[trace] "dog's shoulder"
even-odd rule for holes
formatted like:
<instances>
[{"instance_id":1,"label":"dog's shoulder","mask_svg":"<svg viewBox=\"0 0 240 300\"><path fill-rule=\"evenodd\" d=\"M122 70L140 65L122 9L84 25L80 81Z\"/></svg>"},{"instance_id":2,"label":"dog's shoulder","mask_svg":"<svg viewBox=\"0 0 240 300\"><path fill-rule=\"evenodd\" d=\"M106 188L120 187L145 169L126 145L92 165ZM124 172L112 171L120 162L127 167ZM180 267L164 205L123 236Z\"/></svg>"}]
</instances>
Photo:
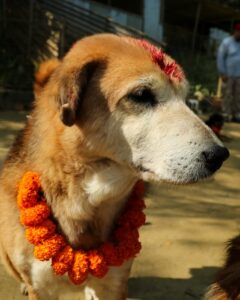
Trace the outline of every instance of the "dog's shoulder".
<instances>
[{"instance_id":1,"label":"dog's shoulder","mask_svg":"<svg viewBox=\"0 0 240 300\"><path fill-rule=\"evenodd\" d=\"M20 161L23 163L25 160L27 153L27 145L26 141L28 140L29 136L30 126L28 122L23 129L19 132L14 141L8 153L4 163L4 168L8 167L10 165L14 165L12 164L17 163Z\"/></svg>"}]
</instances>

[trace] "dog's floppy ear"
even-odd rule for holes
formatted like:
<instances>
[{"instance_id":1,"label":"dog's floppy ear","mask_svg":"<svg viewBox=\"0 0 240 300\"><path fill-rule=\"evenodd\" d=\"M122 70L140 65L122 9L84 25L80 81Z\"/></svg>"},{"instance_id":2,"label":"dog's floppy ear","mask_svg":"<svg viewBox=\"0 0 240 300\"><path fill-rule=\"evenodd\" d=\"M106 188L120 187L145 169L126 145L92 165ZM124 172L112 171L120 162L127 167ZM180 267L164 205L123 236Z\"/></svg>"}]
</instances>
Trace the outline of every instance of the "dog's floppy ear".
<instances>
[{"instance_id":1,"label":"dog's floppy ear","mask_svg":"<svg viewBox=\"0 0 240 300\"><path fill-rule=\"evenodd\" d=\"M79 70L75 66L72 70L64 67L61 71L60 80L60 85L58 93L58 102L60 106L60 117L63 123L67 126L71 126L75 124L78 110L82 100L84 96L84 92L88 83L92 76L98 64L99 63L95 61L85 63Z\"/></svg>"},{"instance_id":2,"label":"dog's floppy ear","mask_svg":"<svg viewBox=\"0 0 240 300\"><path fill-rule=\"evenodd\" d=\"M52 75L57 68L61 63L61 61L60 60L56 58L53 58L46 61L42 62L39 66L38 70L35 72L34 77L35 77L34 84L34 96L36 97L40 96L41 93Z\"/></svg>"}]
</instances>

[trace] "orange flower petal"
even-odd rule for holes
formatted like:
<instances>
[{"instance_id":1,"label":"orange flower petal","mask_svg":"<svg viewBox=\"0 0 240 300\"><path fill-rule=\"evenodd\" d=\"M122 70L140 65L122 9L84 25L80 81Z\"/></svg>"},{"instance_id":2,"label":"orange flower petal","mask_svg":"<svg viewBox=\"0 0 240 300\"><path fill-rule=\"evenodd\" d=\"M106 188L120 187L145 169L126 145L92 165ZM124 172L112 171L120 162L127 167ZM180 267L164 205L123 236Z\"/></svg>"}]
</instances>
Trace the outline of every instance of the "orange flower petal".
<instances>
[{"instance_id":1,"label":"orange flower petal","mask_svg":"<svg viewBox=\"0 0 240 300\"><path fill-rule=\"evenodd\" d=\"M125 226L127 223L132 228L138 228L143 225L145 224L145 215L142 211L134 210L129 210L120 217L119 222L118 220L119 225Z\"/></svg>"},{"instance_id":2,"label":"orange flower petal","mask_svg":"<svg viewBox=\"0 0 240 300\"><path fill-rule=\"evenodd\" d=\"M127 209L130 210L134 210L141 211L146 208L145 204L143 199L137 198L132 198L131 200L130 198L126 205Z\"/></svg>"},{"instance_id":3,"label":"orange flower petal","mask_svg":"<svg viewBox=\"0 0 240 300\"><path fill-rule=\"evenodd\" d=\"M20 209L24 208L28 208L33 206L37 203L39 190L40 190L40 184L39 175L36 173L32 172L28 172L26 173L25 173L19 184L18 190L17 201L18 205Z\"/></svg>"},{"instance_id":4,"label":"orange flower petal","mask_svg":"<svg viewBox=\"0 0 240 300\"><path fill-rule=\"evenodd\" d=\"M65 244L64 238L61 235L57 234L55 234L55 235L44 241L43 243L36 246L35 247L34 252L34 256L41 261L48 260L57 254L60 249L65 246L66 242Z\"/></svg>"},{"instance_id":5,"label":"orange flower petal","mask_svg":"<svg viewBox=\"0 0 240 300\"><path fill-rule=\"evenodd\" d=\"M129 238L129 240L121 241L118 246L117 248L119 257L121 257L125 260L127 260L131 258L132 257L134 257L140 252L141 248L141 243L137 240Z\"/></svg>"},{"instance_id":6,"label":"orange flower petal","mask_svg":"<svg viewBox=\"0 0 240 300\"><path fill-rule=\"evenodd\" d=\"M71 267L73 263L74 257L74 253L73 249L69 246L67 246L63 249L53 257L52 261L52 265L54 272L58 275L62 275L68 271Z\"/></svg>"},{"instance_id":7,"label":"orange flower petal","mask_svg":"<svg viewBox=\"0 0 240 300\"><path fill-rule=\"evenodd\" d=\"M35 245L41 243L52 235L53 235L56 229L56 225L50 220L46 220L38 226L31 226L26 228L26 232L25 232L27 240L31 243Z\"/></svg>"},{"instance_id":8,"label":"orange flower petal","mask_svg":"<svg viewBox=\"0 0 240 300\"><path fill-rule=\"evenodd\" d=\"M88 258L85 252L80 250L75 252L73 265L71 269L69 270L68 274L70 279L74 284L78 285L85 281L87 277L88 273Z\"/></svg>"},{"instance_id":9,"label":"orange flower petal","mask_svg":"<svg viewBox=\"0 0 240 300\"><path fill-rule=\"evenodd\" d=\"M24 225L31 226L35 226L39 225L45 220L49 217L50 213L51 212L49 207L45 201L41 201L43 202L40 202L34 206L29 208L24 209L20 211L20 222Z\"/></svg>"},{"instance_id":10,"label":"orange flower petal","mask_svg":"<svg viewBox=\"0 0 240 300\"><path fill-rule=\"evenodd\" d=\"M107 265L112 266L119 266L123 263L123 259L118 254L118 250L117 248L113 246L113 244L109 242L105 242L101 247L100 250L104 257L107 263Z\"/></svg>"},{"instance_id":11,"label":"orange flower petal","mask_svg":"<svg viewBox=\"0 0 240 300\"><path fill-rule=\"evenodd\" d=\"M38 174L33 172L27 172L23 177L19 184L17 200L20 211L20 220L22 224L27 226L26 231L26 237L32 244L36 245L34 249L34 256L40 260L48 260L52 258L52 268L57 275L62 275L68 271L69 278L75 284L80 284L87 278L88 272L97 277L102 278L108 271L108 266L119 266L126 260L136 255L141 250L141 244L139 240L138 228L145 223L145 216L142 211L145 207L144 201L141 198L144 192L144 184L140 180L135 186L123 213L118 222L115 230L113 234L113 243L109 242L105 242L99 249L86 252L80 250L75 251L68 245L60 234L55 234L56 226L49 218L51 211L44 198L39 202L41 188Z\"/></svg>"},{"instance_id":12,"label":"orange flower petal","mask_svg":"<svg viewBox=\"0 0 240 300\"><path fill-rule=\"evenodd\" d=\"M142 198L144 195L145 188L144 185L144 181L140 180L135 184L132 194L132 195L136 196L140 198Z\"/></svg>"},{"instance_id":13,"label":"orange flower petal","mask_svg":"<svg viewBox=\"0 0 240 300\"><path fill-rule=\"evenodd\" d=\"M103 255L98 251L97 250L93 250L88 252L89 266L89 270L93 276L100 278L104 277L108 270L108 267Z\"/></svg>"}]
</instances>

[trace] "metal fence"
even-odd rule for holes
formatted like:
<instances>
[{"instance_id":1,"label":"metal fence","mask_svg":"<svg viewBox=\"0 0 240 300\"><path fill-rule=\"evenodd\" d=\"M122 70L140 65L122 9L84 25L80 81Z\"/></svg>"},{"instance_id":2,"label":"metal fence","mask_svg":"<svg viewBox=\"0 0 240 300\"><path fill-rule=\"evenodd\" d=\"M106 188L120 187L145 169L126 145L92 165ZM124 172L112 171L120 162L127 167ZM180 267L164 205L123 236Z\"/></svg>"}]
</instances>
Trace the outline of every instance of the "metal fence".
<instances>
[{"instance_id":1,"label":"metal fence","mask_svg":"<svg viewBox=\"0 0 240 300\"><path fill-rule=\"evenodd\" d=\"M0 57L0 71L7 79L0 77L0 107L4 108L21 107L23 102L29 103L32 97L31 89L32 90L34 67L40 62L52 57L62 57L75 41L82 37L93 34L103 32L115 33L121 35L128 35L140 38L146 38L156 44L158 43L148 37L142 32L129 27L123 26L115 22L109 18L103 17L83 8L79 5L72 3L71 0L19 0L0 0L0 28L1 42L7 42L0 49L5 47L4 52L7 59ZM24 68L24 72L16 72L20 70ZM6 65L6 59L9 60ZM9 51L9 56L6 55Z\"/></svg>"},{"instance_id":2,"label":"metal fence","mask_svg":"<svg viewBox=\"0 0 240 300\"><path fill-rule=\"evenodd\" d=\"M83 8L79 5L70 1L52 0L51 1L45 0L40 0L39 2L44 10L52 13L54 17L61 21L63 28L63 32L62 47L61 52L65 52L73 42L81 37L97 33L105 32L116 33L122 35L130 35L139 38L148 38L144 33L133 28L124 26L119 24L115 22L110 18L103 17L89 10Z\"/></svg>"},{"instance_id":3,"label":"metal fence","mask_svg":"<svg viewBox=\"0 0 240 300\"><path fill-rule=\"evenodd\" d=\"M115 33L121 35L128 35L140 38L146 38L157 44L158 42L148 37L144 33L133 28L124 26L114 22L111 18L107 18L85 9L75 3L67 0L63 1L59 0L29 0L29 2L21 0L2 0L2 5L0 20L2 26L2 30L5 31L16 47L30 58L37 60L42 60L52 56L61 57L75 41L82 37L97 33L106 32Z\"/></svg>"}]
</instances>

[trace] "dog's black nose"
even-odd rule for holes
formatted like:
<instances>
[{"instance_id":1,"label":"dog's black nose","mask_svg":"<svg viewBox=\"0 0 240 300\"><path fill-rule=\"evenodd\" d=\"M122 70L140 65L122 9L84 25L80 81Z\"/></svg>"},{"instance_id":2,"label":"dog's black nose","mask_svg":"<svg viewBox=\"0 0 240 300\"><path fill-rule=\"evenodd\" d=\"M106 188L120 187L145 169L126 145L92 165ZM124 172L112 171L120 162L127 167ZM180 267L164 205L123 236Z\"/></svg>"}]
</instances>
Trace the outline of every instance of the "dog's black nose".
<instances>
[{"instance_id":1,"label":"dog's black nose","mask_svg":"<svg viewBox=\"0 0 240 300\"><path fill-rule=\"evenodd\" d=\"M205 159L207 169L211 171L212 172L214 172L220 168L223 162L224 161L230 156L229 152L227 148L216 145L207 150L208 151L203 151L202 153Z\"/></svg>"}]
</instances>

